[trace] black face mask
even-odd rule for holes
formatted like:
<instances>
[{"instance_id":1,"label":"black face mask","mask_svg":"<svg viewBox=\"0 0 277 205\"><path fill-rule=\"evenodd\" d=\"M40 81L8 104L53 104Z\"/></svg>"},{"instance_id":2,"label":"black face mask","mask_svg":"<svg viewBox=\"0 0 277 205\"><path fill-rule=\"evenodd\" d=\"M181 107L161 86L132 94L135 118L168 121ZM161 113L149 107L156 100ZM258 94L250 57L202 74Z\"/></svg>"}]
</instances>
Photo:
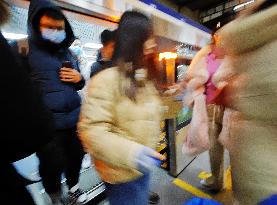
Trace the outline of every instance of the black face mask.
<instances>
[{"instance_id":1,"label":"black face mask","mask_svg":"<svg viewBox=\"0 0 277 205\"><path fill-rule=\"evenodd\" d=\"M9 18L9 6L6 2L2 0L1 2L0 0L0 26L1 26L6 23Z\"/></svg>"}]
</instances>

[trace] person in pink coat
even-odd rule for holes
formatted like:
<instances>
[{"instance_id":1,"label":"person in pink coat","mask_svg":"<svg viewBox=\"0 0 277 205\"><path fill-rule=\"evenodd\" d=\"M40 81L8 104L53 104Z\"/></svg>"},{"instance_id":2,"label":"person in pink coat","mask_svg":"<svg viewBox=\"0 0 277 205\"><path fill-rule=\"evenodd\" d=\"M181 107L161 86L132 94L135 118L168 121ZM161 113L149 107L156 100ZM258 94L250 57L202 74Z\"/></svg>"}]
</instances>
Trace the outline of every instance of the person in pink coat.
<instances>
[{"instance_id":1,"label":"person in pink coat","mask_svg":"<svg viewBox=\"0 0 277 205\"><path fill-rule=\"evenodd\" d=\"M192 149L190 149L188 144L189 138L194 138L195 144L194 154L202 152L209 148L210 161L212 176L200 182L204 187L214 191L219 191L223 188L224 150L223 146L217 141L222 128L222 123L224 108L221 104L220 99L220 95L221 91L226 84L224 83L214 83L214 77L218 70L223 60L224 56L223 50L217 47L219 40L217 34L212 35L212 42L200 50L192 61L191 65L189 67L188 72L183 82L185 89L185 93L183 101L185 105L190 107L197 106L194 110L193 117L188 136L183 151L192 154ZM204 98L206 101L206 106L203 100ZM195 136L200 139L197 141ZM207 116L205 121L205 115Z\"/></svg>"}]
</instances>

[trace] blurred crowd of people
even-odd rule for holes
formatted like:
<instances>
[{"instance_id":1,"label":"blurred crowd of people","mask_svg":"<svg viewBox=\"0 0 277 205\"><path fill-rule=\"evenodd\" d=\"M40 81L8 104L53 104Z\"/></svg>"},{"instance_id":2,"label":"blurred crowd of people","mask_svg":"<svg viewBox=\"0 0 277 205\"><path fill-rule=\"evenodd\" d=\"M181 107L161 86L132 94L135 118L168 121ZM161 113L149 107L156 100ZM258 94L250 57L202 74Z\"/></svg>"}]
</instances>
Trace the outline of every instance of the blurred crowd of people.
<instances>
[{"instance_id":1,"label":"blurred crowd of people","mask_svg":"<svg viewBox=\"0 0 277 205\"><path fill-rule=\"evenodd\" d=\"M79 175L85 153L90 156L100 177L105 184L107 197L111 205L145 205L149 203L158 203L160 196L150 191L151 172L155 166L159 166L166 158L155 150L160 132L160 123L163 115L161 81L156 57L157 47L152 23L150 18L138 11L127 11L122 15L117 30L104 30L100 37L103 47L98 51L97 58L88 71L80 40L74 36L72 27L60 8L48 0L31 0L28 15L28 48L27 61L23 61L0 33L1 68L3 77L1 81L3 97L1 101L3 121L1 125L2 130L0 156L0 195L2 200L12 205L31 205L35 203L25 187L27 181L15 169L11 163L36 153L39 159L39 173L45 190L49 196L49 204L60 205L64 204L85 203L88 195L79 186ZM193 109L193 117L188 135L184 140L183 152L193 155L209 150L212 176L200 182L205 187L214 191L221 191L224 187L223 175L224 171L224 149L229 150L234 198L236 204L245 205L257 204L264 199L277 193L277 164L273 162L277 157L277 91L277 63L276 59L277 47L277 8L275 0L261 0L236 19L213 33L211 43L200 50L192 61L183 80L177 84L167 88L172 95L183 95L183 104ZM0 26L5 23L9 16L9 5L4 1L0 1ZM67 200L62 196L61 183L61 173L65 174L68 191ZM276 198L272 197L259 204L270 204L277 203ZM205 202L198 199L188 204L211 204L212 202ZM83 89L83 94L78 92Z\"/></svg>"}]
</instances>

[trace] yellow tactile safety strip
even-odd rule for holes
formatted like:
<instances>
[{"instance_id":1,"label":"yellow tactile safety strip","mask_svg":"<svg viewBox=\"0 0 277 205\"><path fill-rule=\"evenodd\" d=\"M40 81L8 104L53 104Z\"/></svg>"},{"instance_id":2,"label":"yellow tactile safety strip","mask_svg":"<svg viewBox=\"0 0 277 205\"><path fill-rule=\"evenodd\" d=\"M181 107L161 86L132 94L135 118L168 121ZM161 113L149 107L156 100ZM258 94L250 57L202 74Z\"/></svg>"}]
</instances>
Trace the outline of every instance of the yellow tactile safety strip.
<instances>
[{"instance_id":1,"label":"yellow tactile safety strip","mask_svg":"<svg viewBox=\"0 0 277 205\"><path fill-rule=\"evenodd\" d=\"M200 190L187 183L184 181L177 178L178 179L173 180L173 182L172 183L188 192L198 197L206 198L211 199L213 198L208 194L207 194Z\"/></svg>"},{"instance_id":2,"label":"yellow tactile safety strip","mask_svg":"<svg viewBox=\"0 0 277 205\"><path fill-rule=\"evenodd\" d=\"M175 179L172 183L195 196L205 198L212 199L212 196L211 196L196 188L184 181L179 179ZM230 191L232 190L232 186L231 171L231 167L230 167L225 171L224 176L224 186L225 190ZM205 179L212 175L209 173L202 171L204 172L200 172L198 176L201 179Z\"/></svg>"}]
</instances>

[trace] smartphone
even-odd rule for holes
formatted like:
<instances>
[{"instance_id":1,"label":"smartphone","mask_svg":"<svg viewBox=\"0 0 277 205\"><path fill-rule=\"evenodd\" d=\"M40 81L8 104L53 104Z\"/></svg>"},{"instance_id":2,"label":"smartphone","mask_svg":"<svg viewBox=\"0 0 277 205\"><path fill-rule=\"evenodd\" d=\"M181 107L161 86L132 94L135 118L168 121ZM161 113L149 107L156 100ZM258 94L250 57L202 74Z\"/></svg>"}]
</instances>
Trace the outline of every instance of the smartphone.
<instances>
[{"instance_id":1,"label":"smartphone","mask_svg":"<svg viewBox=\"0 0 277 205\"><path fill-rule=\"evenodd\" d=\"M63 62L62 63L62 67L71 68L72 68L72 62L70 61L65 61Z\"/></svg>"}]
</instances>

